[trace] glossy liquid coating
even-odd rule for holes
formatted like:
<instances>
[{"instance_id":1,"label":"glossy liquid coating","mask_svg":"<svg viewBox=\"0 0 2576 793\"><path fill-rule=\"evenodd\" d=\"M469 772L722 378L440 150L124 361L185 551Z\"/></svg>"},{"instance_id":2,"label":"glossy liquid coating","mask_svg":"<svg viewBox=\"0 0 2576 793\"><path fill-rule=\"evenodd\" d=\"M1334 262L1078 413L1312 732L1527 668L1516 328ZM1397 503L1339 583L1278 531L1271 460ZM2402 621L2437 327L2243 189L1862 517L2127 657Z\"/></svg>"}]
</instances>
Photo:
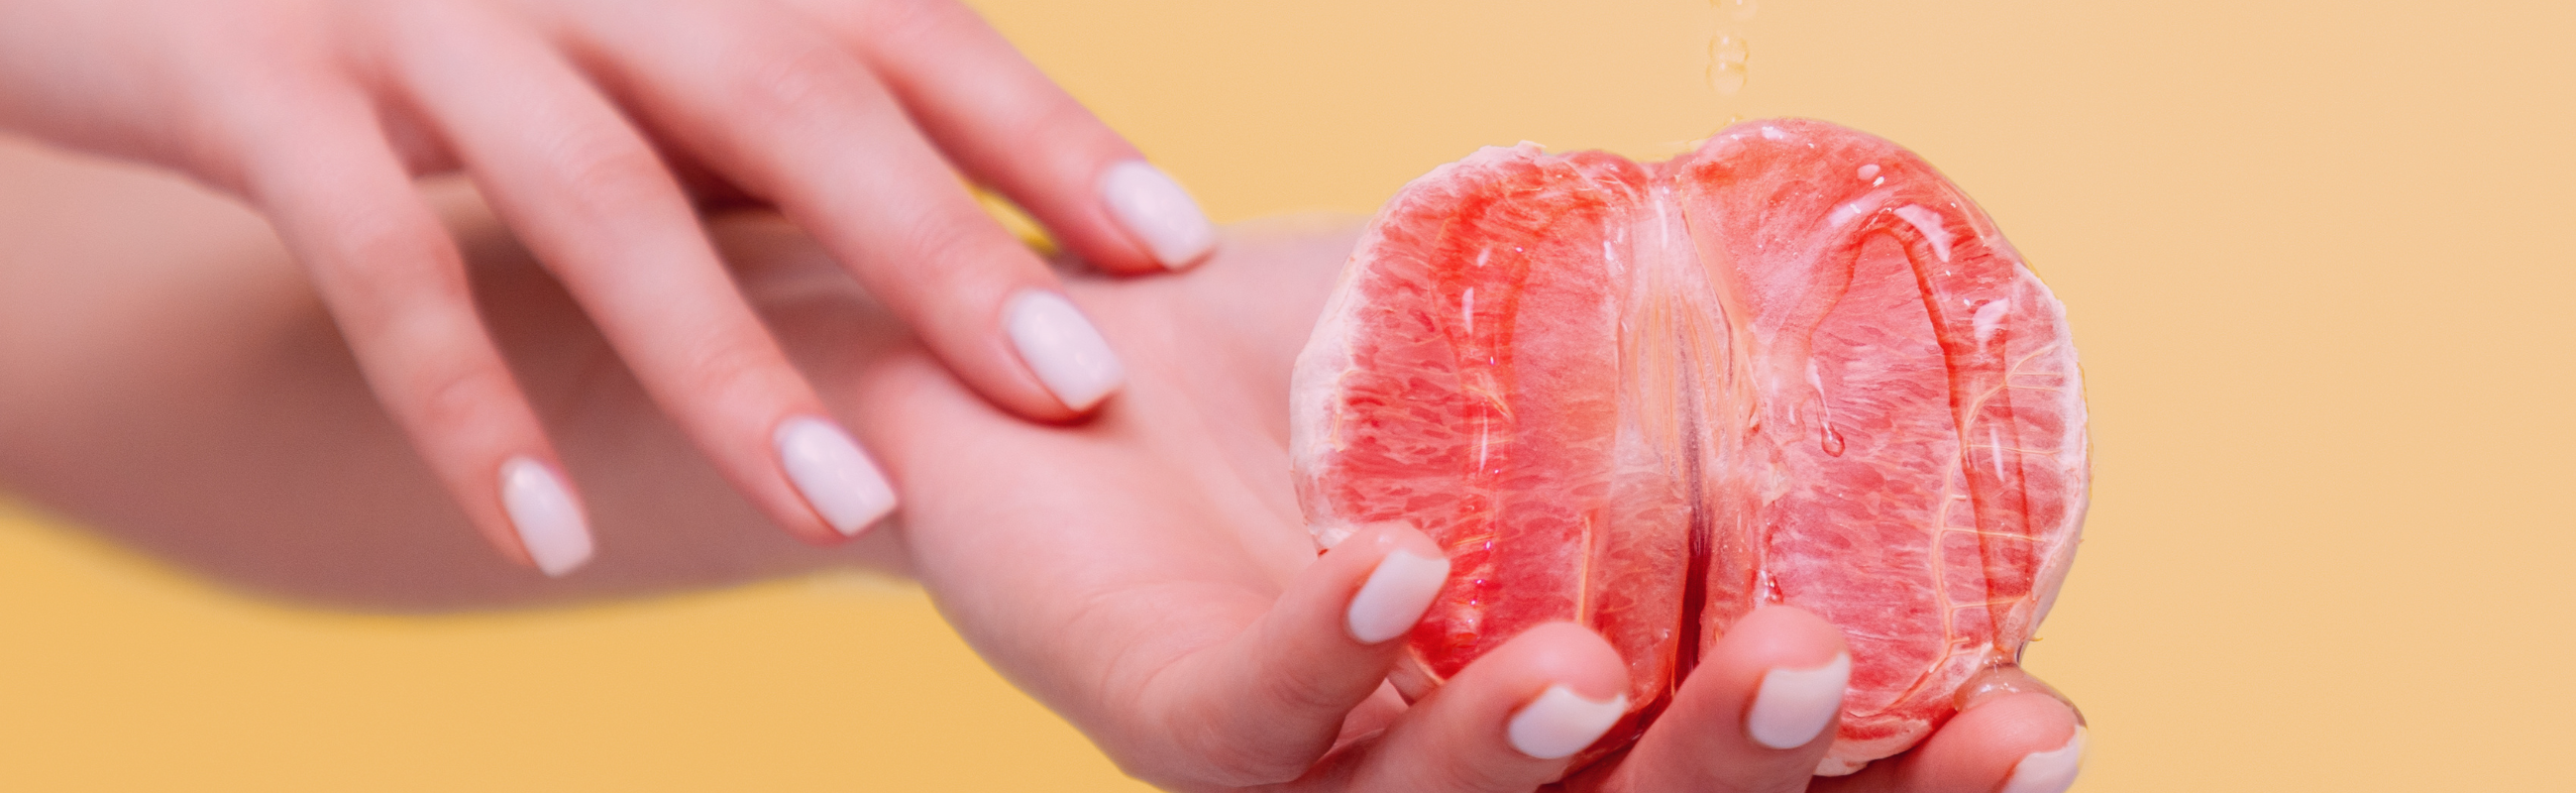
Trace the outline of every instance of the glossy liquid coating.
<instances>
[{"instance_id":1,"label":"glossy liquid coating","mask_svg":"<svg viewBox=\"0 0 2576 793\"><path fill-rule=\"evenodd\" d=\"M1838 743L1820 772L1846 772L1910 746L1951 713L1951 694L1977 670L2012 660L2044 612L2074 546L2086 485L2081 388L2061 309L1969 200L1918 158L1880 139L1817 121L1741 123L1677 161L1644 167L1601 152L1549 156L1532 147L1488 149L1410 184L1372 225L1298 368L1294 443L1301 497L1322 542L1370 520L1409 519L1444 544L1455 564L1451 583L1413 638L1420 691L1535 623L1569 619L1593 626L1628 658L1638 711L1591 755L1617 748L1652 718L1707 644L1762 602L1791 602L1835 621L1853 642L1854 669Z\"/></svg>"}]
</instances>

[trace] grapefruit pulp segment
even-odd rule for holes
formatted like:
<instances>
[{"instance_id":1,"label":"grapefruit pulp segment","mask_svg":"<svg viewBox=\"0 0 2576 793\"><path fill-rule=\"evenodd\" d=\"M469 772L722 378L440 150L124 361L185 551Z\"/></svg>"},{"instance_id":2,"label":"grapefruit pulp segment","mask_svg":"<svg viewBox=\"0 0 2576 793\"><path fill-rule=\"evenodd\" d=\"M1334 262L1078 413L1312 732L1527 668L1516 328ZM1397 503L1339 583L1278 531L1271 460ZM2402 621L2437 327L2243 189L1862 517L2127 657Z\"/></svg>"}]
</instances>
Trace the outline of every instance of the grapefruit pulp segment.
<instances>
[{"instance_id":1,"label":"grapefruit pulp segment","mask_svg":"<svg viewBox=\"0 0 2576 793\"><path fill-rule=\"evenodd\" d=\"M1413 696L1531 625L1571 619L1602 633L1630 664L1632 713L1577 763L1617 750L1651 720L1707 647L1762 603L1793 603L1835 622L1851 641L1854 668L1838 737L1820 773L1844 773L1909 747L1951 715L1953 693L1981 668L2014 662L2062 578L2080 527L2086 478L2081 387L2061 308L1976 206L1921 159L1881 139L1820 122L1787 120L1737 124L1676 161L1643 167L1610 154L1490 148L1414 181L1381 212L1355 253L1296 371L1292 447L1301 501L1323 545L1370 521L1410 520L1452 555L1453 578L1411 639L1413 664L1396 679Z\"/></svg>"},{"instance_id":2,"label":"grapefruit pulp segment","mask_svg":"<svg viewBox=\"0 0 2576 793\"><path fill-rule=\"evenodd\" d=\"M1453 577L1410 641L1426 683L1444 680L1486 649L1550 619L1583 621L1608 636L1633 664L1639 702L1664 678L1680 606L1602 568L1616 566L1665 579L1676 590L1683 578L1661 549L1613 533L1653 520L1679 520L1682 506L1672 488L1633 477L1663 478L1664 465L1621 446L1619 394L1622 285L1629 222L1646 173L1631 162L1608 155L1545 156L1528 147L1487 149L1418 183L1385 210L1361 245L1367 266L1347 269L1323 328L1301 361L1295 420L1312 442L1298 445L1299 488L1321 540L1329 543L1359 524L1408 520L1440 542L1452 560Z\"/></svg>"}]
</instances>

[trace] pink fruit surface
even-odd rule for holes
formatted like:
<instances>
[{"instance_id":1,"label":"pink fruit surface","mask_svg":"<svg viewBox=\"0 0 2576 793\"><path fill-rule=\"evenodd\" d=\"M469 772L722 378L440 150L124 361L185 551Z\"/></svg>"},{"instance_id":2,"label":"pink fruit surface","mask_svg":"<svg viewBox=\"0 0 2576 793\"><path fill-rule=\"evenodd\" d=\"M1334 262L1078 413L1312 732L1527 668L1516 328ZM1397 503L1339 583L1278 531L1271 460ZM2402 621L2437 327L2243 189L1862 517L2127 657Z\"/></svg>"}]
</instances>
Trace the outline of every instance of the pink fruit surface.
<instances>
[{"instance_id":1,"label":"pink fruit surface","mask_svg":"<svg viewBox=\"0 0 2576 793\"><path fill-rule=\"evenodd\" d=\"M2061 308L1977 206L1919 157L1875 136L1811 120L1738 123L1677 160L1645 166L1599 151L1550 156L1534 146L1488 148L1410 183L1376 218L1344 272L1294 375L1292 443L1300 499L1320 543L1329 546L1360 524L1403 519L1428 532L1452 556L1452 579L1411 638L1411 662L1396 681L1415 696L1532 625L1566 619L1594 627L1629 661L1633 712L1582 760L1621 749L1660 711L1705 648L1762 603L1793 603L1835 622L1851 642L1853 670L1835 745L1818 772L1842 774L1907 749L1953 713L1956 690L1981 669L2015 662L2063 579L2080 531L2088 475L2079 369Z\"/></svg>"}]
</instances>

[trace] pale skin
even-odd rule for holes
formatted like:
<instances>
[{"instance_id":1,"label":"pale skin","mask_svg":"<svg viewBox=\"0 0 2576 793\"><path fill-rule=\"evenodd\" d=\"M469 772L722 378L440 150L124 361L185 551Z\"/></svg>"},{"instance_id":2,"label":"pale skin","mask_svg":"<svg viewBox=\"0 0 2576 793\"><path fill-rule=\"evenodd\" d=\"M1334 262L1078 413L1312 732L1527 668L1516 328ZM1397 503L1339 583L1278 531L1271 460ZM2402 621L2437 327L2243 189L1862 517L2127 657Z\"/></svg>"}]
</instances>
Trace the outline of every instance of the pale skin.
<instances>
[{"instance_id":1,"label":"pale skin","mask_svg":"<svg viewBox=\"0 0 2576 793\"><path fill-rule=\"evenodd\" d=\"M468 520L374 402L324 303L257 218L220 198L152 176L8 145L0 156L0 374L0 482L21 495L192 569L272 593L366 608L478 608L704 585L854 563L916 576L968 642L1015 682L1073 722L1131 774L1177 790L1522 791L1558 784L1592 791L1994 791L2024 756L2065 746L2078 723L2071 707L2026 676L2002 680L1915 750L1845 778L1809 778L1832 732L1790 750L1751 741L1745 713L1768 669L1816 667L1845 648L1834 628L1796 609L1764 609L1722 638L1635 749L1561 782L1566 763L1520 753L1504 725L1554 685L1599 700L1625 689L1624 668L1599 637L1568 623L1528 631L1413 704L1382 684L1403 642L1356 639L1344 611L1378 562L1397 549L1436 554L1427 539L1401 526L1374 527L1318 556L1289 493L1285 447L1287 371L1355 233L1347 220L1237 227L1207 266L1174 277L1137 280L1068 273L1068 289L1126 357L1129 386L1087 423L1034 425L997 407L949 372L897 315L836 267L827 248L769 213L730 213L706 224L747 300L828 406L880 454L906 502L898 527L824 554L762 532L765 516L700 459L612 348L472 193L447 186L427 192L477 278L479 307L602 516L603 545L595 574L548 582L520 574L452 538ZM274 542L316 539L283 556Z\"/></svg>"},{"instance_id":2,"label":"pale skin","mask_svg":"<svg viewBox=\"0 0 2576 793\"><path fill-rule=\"evenodd\" d=\"M540 417L538 386L513 371L472 300L468 257L411 188L414 176L464 173L588 315L660 412L765 520L815 544L840 542L892 508L874 497L833 510L794 481L781 433L797 419L826 419L832 411L733 283L693 217L700 206L748 202L776 206L982 398L1026 420L1077 420L1117 387L1114 363L1070 387L1048 378L1008 331L1017 297L1063 291L1060 279L977 206L960 174L1022 204L1072 250L1108 272L1137 274L1190 265L1206 251L1186 238L1196 208L1165 217L1161 238L1115 210L1109 173L1141 157L961 4L940 0L0 0L0 128L174 170L240 199L271 221L357 359L372 392L475 529L506 557L560 576L588 560L578 549L536 559L504 496L505 470L525 461L556 484L580 482ZM552 527L560 548L589 547L579 519ZM586 495L578 485L564 493L577 510Z\"/></svg>"}]
</instances>

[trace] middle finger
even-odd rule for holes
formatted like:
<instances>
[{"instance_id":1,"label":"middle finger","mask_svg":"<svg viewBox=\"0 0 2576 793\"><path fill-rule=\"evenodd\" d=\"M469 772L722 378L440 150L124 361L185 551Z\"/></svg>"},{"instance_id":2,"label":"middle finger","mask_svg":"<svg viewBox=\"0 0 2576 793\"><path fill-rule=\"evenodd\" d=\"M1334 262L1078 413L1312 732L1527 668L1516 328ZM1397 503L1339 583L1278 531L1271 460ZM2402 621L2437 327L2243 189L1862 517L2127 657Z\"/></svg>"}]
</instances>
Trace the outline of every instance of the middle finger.
<instances>
[{"instance_id":1,"label":"middle finger","mask_svg":"<svg viewBox=\"0 0 2576 793\"><path fill-rule=\"evenodd\" d=\"M1562 777L1571 757L1597 740L1625 713L1627 684L1624 662L1604 639L1577 624L1558 622L1531 628L1482 657L1413 706L1381 739L1334 775L1346 774L1349 790L1463 793L1496 793L1531 790Z\"/></svg>"},{"instance_id":2,"label":"middle finger","mask_svg":"<svg viewBox=\"0 0 2576 793\"><path fill-rule=\"evenodd\" d=\"M989 216L884 86L858 58L790 12L768 3L662 2L639 14L620 1L557 22L580 50L656 128L759 197L773 201L917 332L940 359L977 391L1014 414L1058 421L1089 410L1124 382L1123 368L1089 321L1064 298L1060 281L1033 252Z\"/></svg>"},{"instance_id":3,"label":"middle finger","mask_svg":"<svg viewBox=\"0 0 2576 793\"><path fill-rule=\"evenodd\" d=\"M1768 605L1745 617L1716 643L1676 693L1671 704L1622 764L1609 773L1603 788L1637 791L1699 790L1749 793L1803 791L1835 735L1835 723L1849 676L1850 658L1841 632L1830 623L1795 607Z\"/></svg>"},{"instance_id":4,"label":"middle finger","mask_svg":"<svg viewBox=\"0 0 2576 793\"><path fill-rule=\"evenodd\" d=\"M462 159L492 203L584 307L640 381L740 492L791 533L819 542L856 534L892 510L895 495L875 466L835 422L750 309L716 256L674 179L640 135L554 52L525 29L469 3L396 3L381 22L392 53L386 68Z\"/></svg>"}]
</instances>

